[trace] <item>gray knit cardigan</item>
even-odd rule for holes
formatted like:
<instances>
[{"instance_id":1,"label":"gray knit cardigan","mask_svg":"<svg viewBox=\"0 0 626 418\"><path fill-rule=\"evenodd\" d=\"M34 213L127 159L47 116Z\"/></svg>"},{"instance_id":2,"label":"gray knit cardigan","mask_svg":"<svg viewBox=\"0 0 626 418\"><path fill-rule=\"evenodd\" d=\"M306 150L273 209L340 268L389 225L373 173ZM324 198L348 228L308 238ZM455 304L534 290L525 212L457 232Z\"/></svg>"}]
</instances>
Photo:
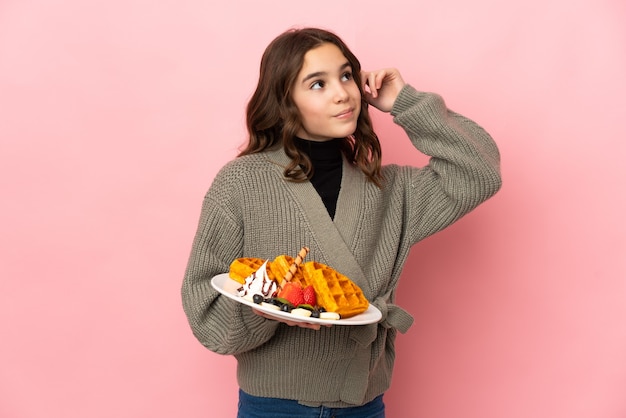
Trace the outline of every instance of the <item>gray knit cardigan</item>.
<instances>
[{"instance_id":1,"label":"gray knit cardigan","mask_svg":"<svg viewBox=\"0 0 626 418\"><path fill-rule=\"evenodd\" d=\"M417 91L408 85L402 89L391 111L395 123L403 127L414 146L431 158L426 167L383 166L384 183L381 189L368 181L361 171L344 161L342 182L334 221L330 218L321 199L310 182L296 183L284 179L283 171L289 160L281 148L237 158L225 165L216 176L204 199L197 231L182 286L183 306L194 335L208 349L221 354L231 354L236 357L238 382L242 390L256 396L294 399L305 405L337 407L362 405L389 389L395 356L394 343L397 331L406 332L414 319L394 303L394 295L402 269L412 245L451 224L493 195L500 187L499 152L489 134L471 120L449 110L439 95ZM280 254L295 255L304 244L311 249L307 259L326 263L349 277L362 288L366 296L383 314L382 321L373 325L323 327L318 331L290 326L255 315L250 308L219 295L209 284L213 276L228 271L230 261L243 256L271 259Z\"/></svg>"}]
</instances>

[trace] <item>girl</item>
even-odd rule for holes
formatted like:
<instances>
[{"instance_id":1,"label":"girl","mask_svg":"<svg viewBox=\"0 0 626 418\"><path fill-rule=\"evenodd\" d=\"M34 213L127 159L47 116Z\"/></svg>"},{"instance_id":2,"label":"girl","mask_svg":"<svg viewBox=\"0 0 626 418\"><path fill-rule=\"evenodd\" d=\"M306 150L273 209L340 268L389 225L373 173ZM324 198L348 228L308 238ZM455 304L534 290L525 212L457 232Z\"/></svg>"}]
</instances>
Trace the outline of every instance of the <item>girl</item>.
<instances>
[{"instance_id":1,"label":"girl","mask_svg":"<svg viewBox=\"0 0 626 418\"><path fill-rule=\"evenodd\" d=\"M182 289L183 306L194 334L205 347L217 353L234 355L238 361L237 374L240 390L239 417L385 417L382 396L390 384L395 355L394 344L397 331L406 332L413 321L409 314L393 303L399 278L412 245L450 225L497 192L500 186L499 151L489 135L474 122L448 109L440 96L418 91L406 83L396 68L362 72L359 61L335 33L313 28L286 31L269 44L262 58L258 86L247 107L248 144L238 157L221 168L206 194ZM281 254L295 255L304 244L311 249L308 258L331 266L358 283L368 300L384 314L379 323L369 325L320 327L315 324L277 320L222 296L210 286L211 277L228 271L230 263L237 257L273 258ZM381 166L381 147L369 118L369 105L391 114L417 149L432 157L426 167Z\"/></svg>"}]
</instances>

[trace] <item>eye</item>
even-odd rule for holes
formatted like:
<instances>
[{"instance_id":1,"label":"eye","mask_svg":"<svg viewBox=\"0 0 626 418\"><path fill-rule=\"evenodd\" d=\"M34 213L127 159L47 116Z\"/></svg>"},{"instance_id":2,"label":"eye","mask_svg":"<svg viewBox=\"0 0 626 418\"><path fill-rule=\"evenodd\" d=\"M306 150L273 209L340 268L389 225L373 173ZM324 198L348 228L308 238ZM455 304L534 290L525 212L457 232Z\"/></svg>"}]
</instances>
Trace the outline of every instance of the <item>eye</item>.
<instances>
[{"instance_id":1,"label":"eye","mask_svg":"<svg viewBox=\"0 0 626 418\"><path fill-rule=\"evenodd\" d=\"M310 88L313 90L324 88L325 84L323 81L319 80L311 84Z\"/></svg>"},{"instance_id":2,"label":"eye","mask_svg":"<svg viewBox=\"0 0 626 418\"><path fill-rule=\"evenodd\" d=\"M343 82L344 81L349 81L353 79L353 77L352 73L348 71L343 74L341 78Z\"/></svg>"}]
</instances>

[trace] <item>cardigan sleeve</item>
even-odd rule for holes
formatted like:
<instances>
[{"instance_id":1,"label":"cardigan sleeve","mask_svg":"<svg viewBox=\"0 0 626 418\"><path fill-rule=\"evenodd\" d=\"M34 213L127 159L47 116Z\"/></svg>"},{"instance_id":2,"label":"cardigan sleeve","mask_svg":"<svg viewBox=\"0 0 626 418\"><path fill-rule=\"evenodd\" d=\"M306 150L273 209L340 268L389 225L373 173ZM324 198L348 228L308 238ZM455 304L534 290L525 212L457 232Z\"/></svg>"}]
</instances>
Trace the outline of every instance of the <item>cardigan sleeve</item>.
<instances>
[{"instance_id":1,"label":"cardigan sleeve","mask_svg":"<svg viewBox=\"0 0 626 418\"><path fill-rule=\"evenodd\" d=\"M427 166L422 168L407 168L409 200L413 241L414 243L448 226L495 194L501 188L500 159L498 148L489 134L481 127L469 119L448 109L441 96L431 93L419 92L407 84L398 96L391 112L395 123L404 128L415 147L425 154L431 157Z\"/></svg>"},{"instance_id":2,"label":"cardigan sleeve","mask_svg":"<svg viewBox=\"0 0 626 418\"><path fill-rule=\"evenodd\" d=\"M218 175L204 199L197 230L182 285L182 303L190 326L197 339L208 349L220 354L235 354L255 348L268 340L274 335L278 322L268 320L253 313L251 308L222 296L210 284L211 278L218 274L227 272L230 264L234 259L242 256L243 228L229 207L228 200L234 198L236 187L224 186L223 176Z\"/></svg>"}]
</instances>

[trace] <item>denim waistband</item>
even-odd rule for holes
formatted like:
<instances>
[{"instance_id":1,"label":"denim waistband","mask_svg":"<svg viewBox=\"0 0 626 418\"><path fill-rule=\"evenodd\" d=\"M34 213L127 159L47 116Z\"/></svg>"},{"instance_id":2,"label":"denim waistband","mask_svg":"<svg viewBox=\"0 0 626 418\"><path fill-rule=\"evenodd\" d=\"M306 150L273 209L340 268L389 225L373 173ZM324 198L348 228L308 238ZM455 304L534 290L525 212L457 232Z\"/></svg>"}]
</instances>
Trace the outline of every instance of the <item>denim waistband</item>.
<instances>
[{"instance_id":1,"label":"denim waistband","mask_svg":"<svg viewBox=\"0 0 626 418\"><path fill-rule=\"evenodd\" d=\"M323 406L317 407L311 407L303 405L294 400L275 398L269 398L253 396L239 389L239 402L237 418L385 418L385 408L382 395L363 405L359 406L343 408L331 408Z\"/></svg>"}]
</instances>

